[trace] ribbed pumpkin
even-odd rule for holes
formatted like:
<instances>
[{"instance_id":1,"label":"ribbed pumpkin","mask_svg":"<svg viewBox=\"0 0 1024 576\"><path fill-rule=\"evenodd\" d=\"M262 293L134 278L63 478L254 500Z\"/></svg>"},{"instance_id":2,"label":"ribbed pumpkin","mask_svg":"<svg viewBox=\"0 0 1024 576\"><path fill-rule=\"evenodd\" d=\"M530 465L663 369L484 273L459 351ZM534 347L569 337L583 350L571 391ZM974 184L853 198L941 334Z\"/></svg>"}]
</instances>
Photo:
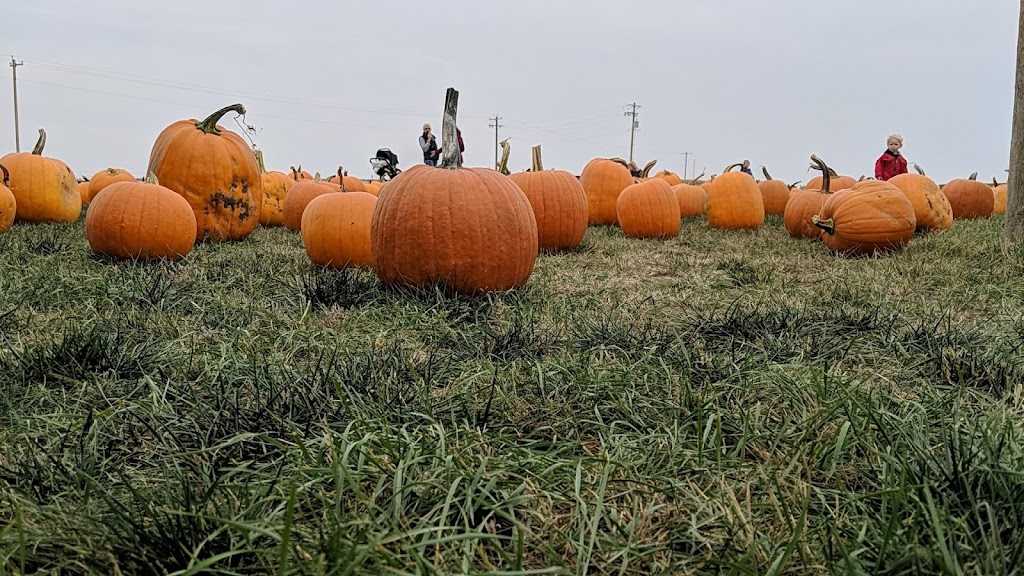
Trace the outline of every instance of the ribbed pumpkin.
<instances>
[{"instance_id":1,"label":"ribbed pumpkin","mask_svg":"<svg viewBox=\"0 0 1024 576\"><path fill-rule=\"evenodd\" d=\"M290 166L291 176L295 181L304 180L311 180L315 177L307 172L302 170L301 165L297 166L299 167Z\"/></svg>"},{"instance_id":2,"label":"ribbed pumpkin","mask_svg":"<svg viewBox=\"0 0 1024 576\"><path fill-rule=\"evenodd\" d=\"M811 154L812 167L820 170L825 177L820 180L822 189L803 189L792 191L783 215L784 226L791 236L798 238L819 238L824 232L813 223L813 218L819 214L824 204L831 194L831 171L823 160Z\"/></svg>"},{"instance_id":3,"label":"ribbed pumpkin","mask_svg":"<svg viewBox=\"0 0 1024 576\"><path fill-rule=\"evenodd\" d=\"M620 159L611 159L597 158L592 160L584 167L579 180L586 194L588 206L588 225L601 225L616 224L616 204L619 194L628 186L633 185L633 178L624 161Z\"/></svg>"},{"instance_id":4,"label":"ribbed pumpkin","mask_svg":"<svg viewBox=\"0 0 1024 576\"><path fill-rule=\"evenodd\" d=\"M698 217L706 213L707 202L708 196L706 191L700 186L683 183L671 187L674 193L679 207L680 218L689 218Z\"/></svg>"},{"instance_id":5,"label":"ribbed pumpkin","mask_svg":"<svg viewBox=\"0 0 1024 576\"><path fill-rule=\"evenodd\" d=\"M320 195L311 201L302 214L301 235L306 252L313 263L338 269L348 267L371 266L373 262L371 246L371 224L377 197L365 192L348 192Z\"/></svg>"},{"instance_id":6,"label":"ribbed pumpkin","mask_svg":"<svg viewBox=\"0 0 1024 576\"><path fill-rule=\"evenodd\" d=\"M517 184L527 197L535 217L538 233L538 250L550 252L572 250L578 247L585 234L588 223L587 197L578 179L567 171L559 170L544 170L542 160L540 146L535 146L532 151L532 168L530 172L521 172L510 175L511 180Z\"/></svg>"},{"instance_id":7,"label":"ribbed pumpkin","mask_svg":"<svg viewBox=\"0 0 1024 576\"><path fill-rule=\"evenodd\" d=\"M772 179L766 167L762 166L762 171L766 179L758 183L758 187L762 195L765 213L772 215L783 215L791 194L789 185L782 181Z\"/></svg>"},{"instance_id":8,"label":"ribbed pumpkin","mask_svg":"<svg viewBox=\"0 0 1024 576\"><path fill-rule=\"evenodd\" d=\"M908 173L900 174L890 178L887 182L899 188L907 197L914 209L917 230L924 231L937 231L951 229L953 222L953 213L950 203L937 184L922 172L916 174Z\"/></svg>"},{"instance_id":9,"label":"ribbed pumpkin","mask_svg":"<svg viewBox=\"0 0 1024 576\"><path fill-rule=\"evenodd\" d=\"M0 233L4 232L10 229L15 219L16 211L16 200L12 192L9 187L9 172L5 166L0 165L0 174L3 174L0 178Z\"/></svg>"},{"instance_id":10,"label":"ribbed pumpkin","mask_svg":"<svg viewBox=\"0 0 1024 576\"><path fill-rule=\"evenodd\" d=\"M81 200L83 205L89 204L89 183L87 179L86 181L78 182L77 186Z\"/></svg>"},{"instance_id":11,"label":"ribbed pumpkin","mask_svg":"<svg viewBox=\"0 0 1024 576\"><path fill-rule=\"evenodd\" d=\"M492 169L459 168L461 162L456 135L456 112L458 92L450 87L446 96L443 132L444 169L421 165L405 171L389 182L381 192L374 214L371 234L376 273L385 285L430 286L441 284L447 291L467 294L512 289L525 283L532 273L538 251L538 232L533 210L523 191L511 179Z\"/></svg>"},{"instance_id":12,"label":"ribbed pumpkin","mask_svg":"<svg viewBox=\"0 0 1024 576\"><path fill-rule=\"evenodd\" d=\"M824 231L822 238L832 250L849 255L870 255L899 249L911 239L916 227L914 208L901 190L885 181L865 180L849 188L830 195L819 215L814 217L814 223Z\"/></svg>"},{"instance_id":13,"label":"ribbed pumpkin","mask_svg":"<svg viewBox=\"0 0 1024 576\"><path fill-rule=\"evenodd\" d=\"M993 177L993 191L994 201L993 212L999 214L1005 214L1007 199L1007 195L1008 187L1007 183L1000 183Z\"/></svg>"},{"instance_id":14,"label":"ribbed pumpkin","mask_svg":"<svg viewBox=\"0 0 1024 576\"><path fill-rule=\"evenodd\" d=\"M127 181L117 182L106 187L92 199L85 221L85 232L92 252L123 260L134 259L148 260L155 259L179 260L189 253L196 241L197 227L194 212L188 202L178 194L158 184L152 174L145 182Z\"/></svg>"},{"instance_id":15,"label":"ribbed pumpkin","mask_svg":"<svg viewBox=\"0 0 1024 576\"><path fill-rule=\"evenodd\" d=\"M662 170L654 174L654 178L660 178L664 180L671 186L675 186L684 183L682 179L678 174L671 171L666 170Z\"/></svg>"},{"instance_id":16,"label":"ribbed pumpkin","mask_svg":"<svg viewBox=\"0 0 1024 576\"><path fill-rule=\"evenodd\" d=\"M371 181L366 183L365 182L366 192L371 194L376 197L380 195L380 190L384 183L379 181Z\"/></svg>"},{"instance_id":17,"label":"ribbed pumpkin","mask_svg":"<svg viewBox=\"0 0 1024 576\"><path fill-rule=\"evenodd\" d=\"M761 192L753 178L746 173L729 171L733 168L742 165L738 163L727 167L720 176L714 179L708 190L708 200L707 207L708 223L711 228L728 229L757 229L763 224L765 216L764 204Z\"/></svg>"},{"instance_id":18,"label":"ribbed pumpkin","mask_svg":"<svg viewBox=\"0 0 1024 576\"><path fill-rule=\"evenodd\" d=\"M259 223L266 226L280 226L284 224L284 203L287 193L296 182L288 175L279 171L266 171L262 150L257 150L255 154L261 174L263 189L263 200L261 204Z\"/></svg>"},{"instance_id":19,"label":"ribbed pumpkin","mask_svg":"<svg viewBox=\"0 0 1024 576\"><path fill-rule=\"evenodd\" d=\"M294 182L284 199L283 206L283 225L290 230L299 231L301 227L303 212L313 199L324 194L341 192L340 186L321 180L318 172L312 180L301 180Z\"/></svg>"},{"instance_id":20,"label":"ribbed pumpkin","mask_svg":"<svg viewBox=\"0 0 1024 576\"><path fill-rule=\"evenodd\" d=\"M977 173L973 173L968 179L955 179L948 182L942 189L951 206L954 219L965 219L988 218L992 215L995 205L995 199L991 187L976 180Z\"/></svg>"},{"instance_id":21,"label":"ribbed pumpkin","mask_svg":"<svg viewBox=\"0 0 1024 576\"><path fill-rule=\"evenodd\" d=\"M843 190L852 187L857 181L852 176L839 175L833 170L830 169L829 175L831 179L831 190L836 191ZM822 190L823 182L822 176L815 176L805 184L805 189L812 190Z\"/></svg>"},{"instance_id":22,"label":"ribbed pumpkin","mask_svg":"<svg viewBox=\"0 0 1024 576\"><path fill-rule=\"evenodd\" d=\"M131 173L126 170L118 168L107 168L96 173L88 182L88 202L95 198L98 193L107 186L117 182L124 182L135 181L135 177Z\"/></svg>"},{"instance_id":23,"label":"ribbed pumpkin","mask_svg":"<svg viewBox=\"0 0 1024 576\"><path fill-rule=\"evenodd\" d=\"M75 176L69 167L61 160L41 156L47 139L44 129L39 129L39 138L32 152L10 153L0 159L0 163L6 166L9 172L9 188L15 197L17 206L16 221L33 222L60 222L77 220L81 213L82 203Z\"/></svg>"},{"instance_id":24,"label":"ribbed pumpkin","mask_svg":"<svg viewBox=\"0 0 1024 576\"><path fill-rule=\"evenodd\" d=\"M623 190L617 201L617 213L619 225L626 236L633 238L671 238L677 235L680 227L679 204L671 187L664 179L654 178L635 183Z\"/></svg>"},{"instance_id":25,"label":"ribbed pumpkin","mask_svg":"<svg viewBox=\"0 0 1024 576\"><path fill-rule=\"evenodd\" d=\"M194 119L177 121L164 129L157 138L151 153L147 173L154 173L161 185L184 197L192 207L197 221L197 240L229 241L246 238L258 226L264 193L260 170L252 150L239 135L216 124L227 112L246 113L242 104L235 104L216 111L201 122Z\"/></svg>"},{"instance_id":26,"label":"ribbed pumpkin","mask_svg":"<svg viewBox=\"0 0 1024 576\"><path fill-rule=\"evenodd\" d=\"M339 186L343 192L353 192L357 191L362 192L367 192L367 186L363 181L356 177L347 175L344 170L343 166L339 166L336 175L328 179L328 181Z\"/></svg>"}]
</instances>

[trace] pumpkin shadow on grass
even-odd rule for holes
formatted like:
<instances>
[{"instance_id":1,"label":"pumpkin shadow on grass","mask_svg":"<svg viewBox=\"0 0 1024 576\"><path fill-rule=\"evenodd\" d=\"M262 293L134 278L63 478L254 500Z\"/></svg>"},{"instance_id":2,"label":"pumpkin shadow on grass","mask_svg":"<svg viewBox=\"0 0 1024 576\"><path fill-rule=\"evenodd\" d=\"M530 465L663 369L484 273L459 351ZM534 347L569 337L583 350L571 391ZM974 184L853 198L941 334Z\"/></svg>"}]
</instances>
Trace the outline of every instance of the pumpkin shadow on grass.
<instances>
[{"instance_id":1,"label":"pumpkin shadow on grass","mask_svg":"<svg viewBox=\"0 0 1024 576\"><path fill-rule=\"evenodd\" d=\"M349 309L367 304L377 298L380 293L380 283L375 275L365 270L352 268L338 269L313 265L299 278L298 288L303 298L309 303L325 309L335 307Z\"/></svg>"}]
</instances>

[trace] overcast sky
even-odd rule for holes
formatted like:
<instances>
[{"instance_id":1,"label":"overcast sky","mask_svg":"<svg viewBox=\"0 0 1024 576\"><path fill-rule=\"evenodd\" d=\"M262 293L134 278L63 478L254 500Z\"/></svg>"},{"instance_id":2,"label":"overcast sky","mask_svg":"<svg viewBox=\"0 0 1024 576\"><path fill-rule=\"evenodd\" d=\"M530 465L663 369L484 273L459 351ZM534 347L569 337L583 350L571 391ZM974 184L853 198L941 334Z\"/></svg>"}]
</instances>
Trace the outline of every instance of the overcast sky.
<instances>
[{"instance_id":1,"label":"overcast sky","mask_svg":"<svg viewBox=\"0 0 1024 576\"><path fill-rule=\"evenodd\" d=\"M747 158L787 181L807 179L808 155L816 153L845 175L870 174L890 132L904 134L904 154L940 182L979 171L981 179L1004 178L1008 163L1019 2L1015 0L908 0L880 1L744 0L655 1L557 0L390 2L184 0L157 3L139 0L4 0L0 5L0 58L25 62L17 68L22 151L32 148L39 126L48 130L47 155L64 159L76 173L90 175L106 166L124 167L141 176L156 135L173 120L205 116L228 103L242 102L270 169L287 170L290 164L329 175L342 163L356 176L370 177L369 159L379 147L391 147L404 169L422 161L416 139L425 120L440 133L445 88L460 90L459 122L466 144L466 165L493 166L495 137L488 118L501 115L500 137L512 139L511 170L528 168L531 145L542 144L546 167L579 172L591 157L629 156L630 119L624 116L627 104L640 104L635 159L683 172L685 151L698 171L720 172L724 165ZM0 83L0 155L15 148L10 66L4 65L5 80ZM230 115L221 124L240 130Z\"/></svg>"}]
</instances>

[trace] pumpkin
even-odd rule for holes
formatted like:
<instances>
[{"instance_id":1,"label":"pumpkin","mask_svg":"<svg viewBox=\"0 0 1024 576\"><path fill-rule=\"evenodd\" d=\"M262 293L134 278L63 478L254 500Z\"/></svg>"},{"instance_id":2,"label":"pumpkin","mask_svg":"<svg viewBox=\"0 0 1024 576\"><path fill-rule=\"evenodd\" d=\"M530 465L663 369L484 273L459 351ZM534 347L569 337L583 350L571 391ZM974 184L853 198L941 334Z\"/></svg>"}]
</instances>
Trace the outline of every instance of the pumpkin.
<instances>
[{"instance_id":1,"label":"pumpkin","mask_svg":"<svg viewBox=\"0 0 1024 576\"><path fill-rule=\"evenodd\" d=\"M349 192L357 191L362 192L367 192L367 185L360 179L353 176L349 176L342 166L339 166L335 177L332 177L333 183L337 184L341 189L342 191Z\"/></svg>"},{"instance_id":2,"label":"pumpkin","mask_svg":"<svg viewBox=\"0 0 1024 576\"><path fill-rule=\"evenodd\" d=\"M885 181L875 180L865 180L829 196L818 215L813 218L814 224L824 231L822 238L831 249L837 252L850 255L870 255L899 249L911 239L916 227L914 208L903 192L895 186Z\"/></svg>"},{"instance_id":3,"label":"pumpkin","mask_svg":"<svg viewBox=\"0 0 1024 576\"><path fill-rule=\"evenodd\" d=\"M852 187L858 181L850 176L840 176L835 171L830 168L829 173L831 180L831 190L838 191ZM811 190L823 190L823 176L816 176L807 182L804 188Z\"/></svg>"},{"instance_id":4,"label":"pumpkin","mask_svg":"<svg viewBox=\"0 0 1024 576\"><path fill-rule=\"evenodd\" d=\"M766 179L758 183L758 187L761 193L764 205L764 209L766 214L783 216L791 194L789 185L782 181L772 179L766 167L762 166L762 171Z\"/></svg>"},{"instance_id":5,"label":"pumpkin","mask_svg":"<svg viewBox=\"0 0 1024 576\"><path fill-rule=\"evenodd\" d=\"M299 167L290 166L291 176L295 181L304 180L309 180L313 179L313 175L301 169L301 165L297 166Z\"/></svg>"},{"instance_id":6,"label":"pumpkin","mask_svg":"<svg viewBox=\"0 0 1024 576\"><path fill-rule=\"evenodd\" d=\"M384 183L379 181L371 181L365 183L366 192L371 194L376 197L380 195L380 190Z\"/></svg>"},{"instance_id":7,"label":"pumpkin","mask_svg":"<svg viewBox=\"0 0 1024 576\"><path fill-rule=\"evenodd\" d=\"M318 172L312 180L299 180L293 183L286 195L283 204L283 225L290 230L300 231L304 211L310 202L315 198L324 194L342 192L339 186L321 180Z\"/></svg>"},{"instance_id":8,"label":"pumpkin","mask_svg":"<svg viewBox=\"0 0 1024 576\"><path fill-rule=\"evenodd\" d=\"M592 160L584 167L579 180L586 194L588 206L588 225L602 225L617 224L617 200L620 193L628 186L633 185L633 178L624 161L617 158L611 159L597 158Z\"/></svg>"},{"instance_id":9,"label":"pumpkin","mask_svg":"<svg viewBox=\"0 0 1024 576\"><path fill-rule=\"evenodd\" d=\"M992 189L987 185L976 180L977 173L973 173L968 179L955 179L948 182L942 189L951 206L954 219L965 219L988 218L993 214L995 206L995 199Z\"/></svg>"},{"instance_id":10,"label":"pumpkin","mask_svg":"<svg viewBox=\"0 0 1024 576\"><path fill-rule=\"evenodd\" d=\"M907 197L914 209L917 230L924 231L937 231L951 229L953 222L953 214L951 204L935 182L925 175L922 170L915 174L909 173L900 174L892 177L887 182L899 188Z\"/></svg>"},{"instance_id":11,"label":"pumpkin","mask_svg":"<svg viewBox=\"0 0 1024 576\"><path fill-rule=\"evenodd\" d=\"M666 181L671 186L675 186L683 183L682 178L678 174L671 171L666 170L662 170L654 174L654 178L660 178Z\"/></svg>"},{"instance_id":12,"label":"pumpkin","mask_svg":"<svg viewBox=\"0 0 1024 576\"><path fill-rule=\"evenodd\" d=\"M0 233L4 232L10 229L15 219L16 211L16 199L9 187L9 170L0 163L0 173L2 173L2 178L0 178Z\"/></svg>"},{"instance_id":13,"label":"pumpkin","mask_svg":"<svg viewBox=\"0 0 1024 576\"><path fill-rule=\"evenodd\" d=\"M532 164L531 171L512 174L510 177L524 193L530 205L534 215L538 232L538 250L548 252L572 250L579 246L585 234L588 223L588 201L583 187L573 174L562 170L544 170L542 160L540 146L535 146L532 151Z\"/></svg>"},{"instance_id":14,"label":"pumpkin","mask_svg":"<svg viewBox=\"0 0 1024 576\"><path fill-rule=\"evenodd\" d=\"M730 169L742 165L738 163L726 167L722 174L713 180L713 184L709 186L707 207L708 223L710 227L724 229L757 229L763 224L765 216L764 204L761 192L753 178L744 172L731 172Z\"/></svg>"},{"instance_id":15,"label":"pumpkin","mask_svg":"<svg viewBox=\"0 0 1024 576\"><path fill-rule=\"evenodd\" d=\"M78 191L83 205L88 204L89 200L89 184L88 179L77 184Z\"/></svg>"},{"instance_id":16,"label":"pumpkin","mask_svg":"<svg viewBox=\"0 0 1024 576\"><path fill-rule=\"evenodd\" d=\"M706 191L702 187L685 183L681 183L672 187L679 209L680 218L691 218L700 216L706 213L707 200L708 196Z\"/></svg>"},{"instance_id":17,"label":"pumpkin","mask_svg":"<svg viewBox=\"0 0 1024 576\"><path fill-rule=\"evenodd\" d=\"M192 206L197 222L197 241L228 241L244 239L258 226L264 192L261 173L253 152L239 135L216 124L227 112L246 113L242 104L235 104L216 111L201 122L193 119L174 122L159 134L151 152L147 173L153 172L161 184L182 196Z\"/></svg>"},{"instance_id":18,"label":"pumpkin","mask_svg":"<svg viewBox=\"0 0 1024 576\"><path fill-rule=\"evenodd\" d=\"M993 213L1005 214L1007 201L1008 183L1003 183L1001 184L993 177L993 192L994 200Z\"/></svg>"},{"instance_id":19,"label":"pumpkin","mask_svg":"<svg viewBox=\"0 0 1024 576\"><path fill-rule=\"evenodd\" d=\"M0 159L0 163L6 166L9 172L9 187L16 200L17 212L15 217L17 221L32 222L52 222L75 221L81 215L82 203L75 176L69 167L60 160L42 156L46 140L46 132L39 128L39 138L32 152L10 153Z\"/></svg>"},{"instance_id":20,"label":"pumpkin","mask_svg":"<svg viewBox=\"0 0 1024 576\"><path fill-rule=\"evenodd\" d=\"M311 200L302 214L301 237L308 257L316 264L339 269L360 266L371 266L373 262L371 246L371 222L377 198L367 192L349 192L347 193L323 194Z\"/></svg>"},{"instance_id":21,"label":"pumpkin","mask_svg":"<svg viewBox=\"0 0 1024 576\"><path fill-rule=\"evenodd\" d=\"M617 201L617 215L620 227L627 237L638 238L669 238L677 236L680 226L679 205L672 188L665 180L655 178L638 182L624 189Z\"/></svg>"},{"instance_id":22,"label":"pumpkin","mask_svg":"<svg viewBox=\"0 0 1024 576\"><path fill-rule=\"evenodd\" d=\"M256 150L255 154L260 172L263 186L263 199L260 210L259 223L266 226L280 226L284 224L284 203L287 193L296 182L288 175L279 171L266 171L262 150Z\"/></svg>"},{"instance_id":23,"label":"pumpkin","mask_svg":"<svg viewBox=\"0 0 1024 576\"><path fill-rule=\"evenodd\" d=\"M478 168L462 168L456 134L456 115L458 92L449 87L446 97L442 143L443 167L435 168L421 165L402 172L382 189L374 214L371 232L375 269L383 284L391 286L433 286L441 284L446 291L467 294L512 289L525 283L532 273L538 251L538 232L533 210L525 194L510 178L494 170Z\"/></svg>"},{"instance_id":24,"label":"pumpkin","mask_svg":"<svg viewBox=\"0 0 1024 576\"><path fill-rule=\"evenodd\" d=\"M783 214L783 222L786 229L792 237L801 238L820 238L823 231L814 224L813 218L820 213L824 204L831 194L831 174L835 173L819 158L812 154L811 159L813 168L820 170L824 176L821 180L821 190L815 189L802 189L793 191Z\"/></svg>"},{"instance_id":25,"label":"pumpkin","mask_svg":"<svg viewBox=\"0 0 1024 576\"><path fill-rule=\"evenodd\" d=\"M118 168L108 168L98 172L89 180L88 187L88 203L105 187L116 182L135 181L135 177L131 173L126 170Z\"/></svg>"},{"instance_id":26,"label":"pumpkin","mask_svg":"<svg viewBox=\"0 0 1024 576\"><path fill-rule=\"evenodd\" d=\"M197 235L196 218L191 206L183 197L171 190L158 184L156 179L151 173L145 182L127 181L116 182L106 187L92 199L85 221L85 232L90 247L94 253L124 260L180 259L189 253L195 243Z\"/></svg>"}]
</instances>

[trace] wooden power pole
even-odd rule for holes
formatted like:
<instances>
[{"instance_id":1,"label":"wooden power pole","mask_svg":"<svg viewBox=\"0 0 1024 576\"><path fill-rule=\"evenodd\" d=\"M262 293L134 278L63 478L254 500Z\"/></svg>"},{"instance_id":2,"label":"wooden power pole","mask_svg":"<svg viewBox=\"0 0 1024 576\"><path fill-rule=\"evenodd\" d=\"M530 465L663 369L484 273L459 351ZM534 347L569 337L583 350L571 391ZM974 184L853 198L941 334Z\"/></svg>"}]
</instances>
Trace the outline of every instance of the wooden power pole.
<instances>
[{"instance_id":1,"label":"wooden power pole","mask_svg":"<svg viewBox=\"0 0 1024 576\"><path fill-rule=\"evenodd\" d=\"M1024 0L1022 0L1020 8L1015 80L1015 88L1010 151L1010 163L1007 187L1008 194L1005 219L1006 237L1012 242L1024 241L1024 171Z\"/></svg>"},{"instance_id":2,"label":"wooden power pole","mask_svg":"<svg viewBox=\"0 0 1024 576\"><path fill-rule=\"evenodd\" d=\"M18 105L17 78L16 71L18 66L24 65L23 62L16 62L12 55L10 65L12 69L13 86L14 124L16 144L16 152L20 152L20 131Z\"/></svg>"}]
</instances>

